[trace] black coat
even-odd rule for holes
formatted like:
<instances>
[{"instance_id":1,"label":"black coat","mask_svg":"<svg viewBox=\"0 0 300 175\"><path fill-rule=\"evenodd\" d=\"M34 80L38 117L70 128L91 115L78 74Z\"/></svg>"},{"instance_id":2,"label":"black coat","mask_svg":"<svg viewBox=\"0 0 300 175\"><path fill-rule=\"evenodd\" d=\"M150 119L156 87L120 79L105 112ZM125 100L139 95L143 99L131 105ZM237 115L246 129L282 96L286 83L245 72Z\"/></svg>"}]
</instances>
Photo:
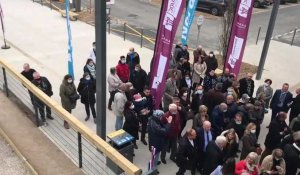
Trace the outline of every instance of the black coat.
<instances>
[{"instance_id":1,"label":"black coat","mask_svg":"<svg viewBox=\"0 0 300 175\"><path fill-rule=\"evenodd\" d=\"M300 157L300 151L296 149L293 145L289 144L286 144L284 148L284 159L286 163L286 175L296 175L297 169L298 168L300 168L300 160L299 155Z\"/></svg>"},{"instance_id":2,"label":"black coat","mask_svg":"<svg viewBox=\"0 0 300 175\"><path fill-rule=\"evenodd\" d=\"M142 69L139 71L133 71L130 75L130 81L133 85L134 88L139 92L143 92L143 90L146 84L147 76L146 72Z\"/></svg>"},{"instance_id":3,"label":"black coat","mask_svg":"<svg viewBox=\"0 0 300 175\"><path fill-rule=\"evenodd\" d=\"M238 146L239 146L237 142L235 141L234 141L230 143L227 143L223 150L224 159L223 160L225 161L230 158L235 158L235 157L237 154L238 150Z\"/></svg>"},{"instance_id":4,"label":"black coat","mask_svg":"<svg viewBox=\"0 0 300 175\"><path fill-rule=\"evenodd\" d=\"M225 114L227 119L228 117L230 120L234 119L235 115L236 114L238 110L238 106L237 106L236 102L232 102L231 104L227 104L228 108L226 114Z\"/></svg>"},{"instance_id":5,"label":"black coat","mask_svg":"<svg viewBox=\"0 0 300 175\"><path fill-rule=\"evenodd\" d=\"M92 80L92 79L88 81L83 78L81 78L77 90L81 97L81 103L86 104L94 104L96 101L95 97L96 89L95 81Z\"/></svg>"},{"instance_id":6,"label":"black coat","mask_svg":"<svg viewBox=\"0 0 300 175\"><path fill-rule=\"evenodd\" d=\"M37 71L34 69L29 69L29 71L28 72L22 71L21 73L24 77L30 81L31 81L35 78L33 78L33 73Z\"/></svg>"},{"instance_id":7,"label":"black coat","mask_svg":"<svg viewBox=\"0 0 300 175\"><path fill-rule=\"evenodd\" d=\"M293 95L289 92L286 93L285 99L282 107L281 108L276 105L278 105L280 101L281 89L277 89L279 90L276 90L271 101L270 106L272 110L275 110L279 112L282 111L284 112L288 112L289 109L288 104L289 103L293 100Z\"/></svg>"},{"instance_id":8,"label":"black coat","mask_svg":"<svg viewBox=\"0 0 300 175\"><path fill-rule=\"evenodd\" d=\"M206 159L204 163L204 167L203 169L204 175L208 175L216 169L218 165L222 165L223 161L223 154L221 149L216 145L215 141L210 141L212 142L209 142L207 147L206 154Z\"/></svg>"},{"instance_id":9,"label":"black coat","mask_svg":"<svg viewBox=\"0 0 300 175\"><path fill-rule=\"evenodd\" d=\"M256 136L255 134L245 134L242 139L242 143L243 143L240 159L240 160L244 160L250 152L256 152L256 148L258 147Z\"/></svg>"},{"instance_id":10,"label":"black coat","mask_svg":"<svg viewBox=\"0 0 300 175\"><path fill-rule=\"evenodd\" d=\"M203 81L203 83L204 91L207 92L212 89L214 89L215 86L217 82L217 78L216 75L212 76L210 75L206 75Z\"/></svg>"},{"instance_id":11,"label":"black coat","mask_svg":"<svg viewBox=\"0 0 300 175\"><path fill-rule=\"evenodd\" d=\"M212 70L216 70L218 67L218 62L216 58L215 57L211 58L208 56L204 59L204 60L207 66L206 74L210 74L208 73Z\"/></svg>"},{"instance_id":12,"label":"black coat","mask_svg":"<svg viewBox=\"0 0 300 175\"><path fill-rule=\"evenodd\" d=\"M197 128L196 131L197 134L196 141L198 145L199 149L199 153L202 154L203 154L204 146L205 142L205 138L204 138L205 136L203 127L199 128ZM216 139L215 138L215 136L212 130L210 130L212 135L212 140Z\"/></svg>"},{"instance_id":13,"label":"black coat","mask_svg":"<svg viewBox=\"0 0 300 175\"><path fill-rule=\"evenodd\" d=\"M199 107L199 106L203 104L203 94L199 95L201 94L194 94L192 97L191 109L192 109L195 114L198 113Z\"/></svg>"},{"instance_id":14,"label":"black coat","mask_svg":"<svg viewBox=\"0 0 300 175\"><path fill-rule=\"evenodd\" d=\"M245 78L243 78L239 80L240 85L239 90L240 95L243 95L245 93L249 95L249 97L250 97L252 98L254 90L254 81L252 79L248 80L250 83L251 89L250 87L250 92L247 92L247 79Z\"/></svg>"},{"instance_id":15,"label":"black coat","mask_svg":"<svg viewBox=\"0 0 300 175\"><path fill-rule=\"evenodd\" d=\"M236 124L234 120L230 121L232 122L228 122L230 123L227 125L225 130L231 129L233 128L238 136L240 140L244 134L245 129L245 125L241 124Z\"/></svg>"},{"instance_id":16,"label":"black coat","mask_svg":"<svg viewBox=\"0 0 300 175\"><path fill-rule=\"evenodd\" d=\"M216 106L225 101L225 97L223 93L219 91L217 91L213 89L214 90L211 90L204 94L203 99L203 103L208 109L208 115L211 116L212 111L214 108Z\"/></svg>"},{"instance_id":17,"label":"black coat","mask_svg":"<svg viewBox=\"0 0 300 175\"><path fill-rule=\"evenodd\" d=\"M153 116L149 118L147 129L148 129L148 135L149 147L150 151L151 146L155 147L156 149L156 153L160 152L165 146L167 142L166 143L167 137L168 132L169 134L170 128L170 123L162 124L159 118Z\"/></svg>"},{"instance_id":18,"label":"black coat","mask_svg":"<svg viewBox=\"0 0 300 175\"><path fill-rule=\"evenodd\" d=\"M126 59L126 64L128 64L130 69L130 70L134 70L135 66L135 65L140 64L140 58L138 53L136 52L134 52L134 55L132 61L131 58L130 53L127 54Z\"/></svg>"},{"instance_id":19,"label":"black coat","mask_svg":"<svg viewBox=\"0 0 300 175\"><path fill-rule=\"evenodd\" d=\"M198 149L197 145L195 141L192 142L194 142L194 146L192 146L192 145L188 139L188 138L185 134L185 136L181 138L179 142L178 151L176 157L177 165L180 167L186 167L189 169L194 169L196 166L197 155Z\"/></svg>"},{"instance_id":20,"label":"black coat","mask_svg":"<svg viewBox=\"0 0 300 175\"><path fill-rule=\"evenodd\" d=\"M139 119L138 121L137 115L135 111L129 109L129 110L124 111L124 115L125 121L123 127L123 129L131 135L136 139L138 139Z\"/></svg>"},{"instance_id":21,"label":"black coat","mask_svg":"<svg viewBox=\"0 0 300 175\"><path fill-rule=\"evenodd\" d=\"M293 118L297 117L300 113L300 94L299 94L292 100L293 102L291 106L290 106L291 108L289 120L291 121Z\"/></svg>"},{"instance_id":22,"label":"black coat","mask_svg":"<svg viewBox=\"0 0 300 175\"><path fill-rule=\"evenodd\" d=\"M53 95L52 86L48 79L46 77L42 77L41 75L40 79L36 80L34 80L31 82L47 95L50 97Z\"/></svg>"},{"instance_id":23,"label":"black coat","mask_svg":"<svg viewBox=\"0 0 300 175\"><path fill-rule=\"evenodd\" d=\"M269 126L269 131L267 135L265 140L265 144L266 148L270 149L271 150L275 149L280 147L281 141L282 138L289 133L288 129L285 133L284 131L285 127L287 129L289 128L287 124L283 121L284 122L280 121L276 116L271 122ZM282 132L284 134L279 134Z\"/></svg>"}]
</instances>

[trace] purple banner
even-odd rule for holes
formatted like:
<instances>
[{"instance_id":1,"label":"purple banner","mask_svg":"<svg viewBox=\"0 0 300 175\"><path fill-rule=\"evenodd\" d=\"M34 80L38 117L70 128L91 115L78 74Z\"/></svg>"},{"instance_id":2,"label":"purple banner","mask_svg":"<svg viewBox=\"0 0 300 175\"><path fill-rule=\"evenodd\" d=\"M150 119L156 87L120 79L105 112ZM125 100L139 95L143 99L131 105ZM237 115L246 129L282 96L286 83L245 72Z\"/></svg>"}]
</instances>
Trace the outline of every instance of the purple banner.
<instances>
[{"instance_id":1,"label":"purple banner","mask_svg":"<svg viewBox=\"0 0 300 175\"><path fill-rule=\"evenodd\" d=\"M230 39L227 51L226 64L226 68L229 68L230 72L235 74L238 75L239 73L242 61L248 33L249 26L252 14L254 0L237 0L237 6L235 15L231 31Z\"/></svg>"},{"instance_id":2,"label":"purple banner","mask_svg":"<svg viewBox=\"0 0 300 175\"><path fill-rule=\"evenodd\" d=\"M161 102L162 95L165 87L166 80L168 68L171 56L172 46L174 38L176 34L177 28L181 18L185 4L186 4L186 0L163 0L163 1L157 34L157 38L155 47L151 73L151 77L150 86L152 95L154 99L155 109L158 109Z\"/></svg>"}]
</instances>

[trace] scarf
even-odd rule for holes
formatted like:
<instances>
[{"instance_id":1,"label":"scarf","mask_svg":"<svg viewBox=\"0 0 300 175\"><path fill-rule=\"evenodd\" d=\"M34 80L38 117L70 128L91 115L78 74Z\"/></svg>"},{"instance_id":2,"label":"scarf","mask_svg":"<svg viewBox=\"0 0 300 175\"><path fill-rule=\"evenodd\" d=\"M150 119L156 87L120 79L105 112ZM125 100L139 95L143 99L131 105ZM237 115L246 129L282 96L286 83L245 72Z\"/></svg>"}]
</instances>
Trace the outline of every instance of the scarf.
<instances>
[{"instance_id":1,"label":"scarf","mask_svg":"<svg viewBox=\"0 0 300 175\"><path fill-rule=\"evenodd\" d=\"M94 79L96 78L96 74L95 65L91 66L88 64L87 63L87 67L91 74Z\"/></svg>"}]
</instances>

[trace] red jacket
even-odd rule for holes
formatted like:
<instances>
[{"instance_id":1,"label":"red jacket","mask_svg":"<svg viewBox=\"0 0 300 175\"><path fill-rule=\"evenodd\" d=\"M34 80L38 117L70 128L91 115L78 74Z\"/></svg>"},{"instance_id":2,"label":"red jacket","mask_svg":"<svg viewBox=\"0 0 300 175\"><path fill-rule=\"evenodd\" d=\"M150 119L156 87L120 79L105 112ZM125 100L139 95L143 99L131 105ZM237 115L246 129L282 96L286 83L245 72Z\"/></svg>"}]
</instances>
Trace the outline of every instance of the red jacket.
<instances>
[{"instance_id":1,"label":"red jacket","mask_svg":"<svg viewBox=\"0 0 300 175\"><path fill-rule=\"evenodd\" d=\"M116 72L119 77L124 83L129 81L129 73L130 73L128 64L124 64L120 63L120 60L118 64L116 67Z\"/></svg>"},{"instance_id":2,"label":"red jacket","mask_svg":"<svg viewBox=\"0 0 300 175\"><path fill-rule=\"evenodd\" d=\"M246 171L251 175L259 175L259 173L258 168L259 168L257 164L255 168L254 167L254 172L249 172L249 171L246 165L246 161L244 160L240 160L242 161L237 162L235 166L235 174L238 175L242 174L245 170Z\"/></svg>"},{"instance_id":3,"label":"red jacket","mask_svg":"<svg viewBox=\"0 0 300 175\"><path fill-rule=\"evenodd\" d=\"M179 113L178 114L178 111L176 115L172 115L169 111L164 114L164 115L161 119L161 120L163 124L167 124L167 119L170 115L171 116L173 117L170 128L169 133L167 135L168 138L173 138L178 137L178 136L180 133L181 129Z\"/></svg>"}]
</instances>

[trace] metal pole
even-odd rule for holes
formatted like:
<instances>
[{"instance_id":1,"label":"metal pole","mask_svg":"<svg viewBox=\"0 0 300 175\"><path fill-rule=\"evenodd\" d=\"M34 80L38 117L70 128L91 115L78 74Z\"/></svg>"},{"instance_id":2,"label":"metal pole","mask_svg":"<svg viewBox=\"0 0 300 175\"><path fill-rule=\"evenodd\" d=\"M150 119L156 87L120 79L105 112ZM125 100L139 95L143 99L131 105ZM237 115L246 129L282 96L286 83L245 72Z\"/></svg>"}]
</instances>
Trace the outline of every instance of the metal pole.
<instances>
[{"instance_id":1,"label":"metal pole","mask_svg":"<svg viewBox=\"0 0 300 175\"><path fill-rule=\"evenodd\" d=\"M41 4L43 7L43 0L41 0Z\"/></svg>"},{"instance_id":2,"label":"metal pole","mask_svg":"<svg viewBox=\"0 0 300 175\"><path fill-rule=\"evenodd\" d=\"M125 42L126 29L126 23L124 23L123 32L123 36Z\"/></svg>"},{"instance_id":3,"label":"metal pole","mask_svg":"<svg viewBox=\"0 0 300 175\"><path fill-rule=\"evenodd\" d=\"M261 28L261 26L259 26L259 28L256 40L256 45L257 45L260 34Z\"/></svg>"},{"instance_id":4,"label":"metal pole","mask_svg":"<svg viewBox=\"0 0 300 175\"><path fill-rule=\"evenodd\" d=\"M197 39L197 43L196 48L198 46L199 42L200 32L201 26L200 25L196 26L198 27Z\"/></svg>"},{"instance_id":5,"label":"metal pole","mask_svg":"<svg viewBox=\"0 0 300 175\"><path fill-rule=\"evenodd\" d=\"M79 168L82 168L82 144L81 137L81 133L78 132L77 134L78 138L78 160Z\"/></svg>"},{"instance_id":6,"label":"metal pole","mask_svg":"<svg viewBox=\"0 0 300 175\"><path fill-rule=\"evenodd\" d=\"M143 33L144 31L142 27L141 29L141 40L140 45L141 49L143 45Z\"/></svg>"},{"instance_id":7,"label":"metal pole","mask_svg":"<svg viewBox=\"0 0 300 175\"><path fill-rule=\"evenodd\" d=\"M256 80L260 80L262 75L263 70L266 59L267 54L269 47L270 42L272 35L275 24L276 19L279 7L280 1L281 0L275 0L273 6L270 18L269 25L267 31L263 48L259 64L258 69L256 76Z\"/></svg>"},{"instance_id":8,"label":"metal pole","mask_svg":"<svg viewBox=\"0 0 300 175\"><path fill-rule=\"evenodd\" d=\"M96 47L96 64L99 65L96 70L96 105L97 116L96 121L96 127L97 135L101 137L102 139L106 140L106 85L106 21L106 1L101 0L96 0L95 3L95 25Z\"/></svg>"},{"instance_id":9,"label":"metal pole","mask_svg":"<svg viewBox=\"0 0 300 175\"><path fill-rule=\"evenodd\" d=\"M297 28L295 28L294 31L291 43L291 47L293 44L294 40Z\"/></svg>"},{"instance_id":10,"label":"metal pole","mask_svg":"<svg viewBox=\"0 0 300 175\"><path fill-rule=\"evenodd\" d=\"M6 71L4 67L2 67L4 80L4 85L6 93L6 96L9 97L9 92L7 80Z\"/></svg>"}]
</instances>

